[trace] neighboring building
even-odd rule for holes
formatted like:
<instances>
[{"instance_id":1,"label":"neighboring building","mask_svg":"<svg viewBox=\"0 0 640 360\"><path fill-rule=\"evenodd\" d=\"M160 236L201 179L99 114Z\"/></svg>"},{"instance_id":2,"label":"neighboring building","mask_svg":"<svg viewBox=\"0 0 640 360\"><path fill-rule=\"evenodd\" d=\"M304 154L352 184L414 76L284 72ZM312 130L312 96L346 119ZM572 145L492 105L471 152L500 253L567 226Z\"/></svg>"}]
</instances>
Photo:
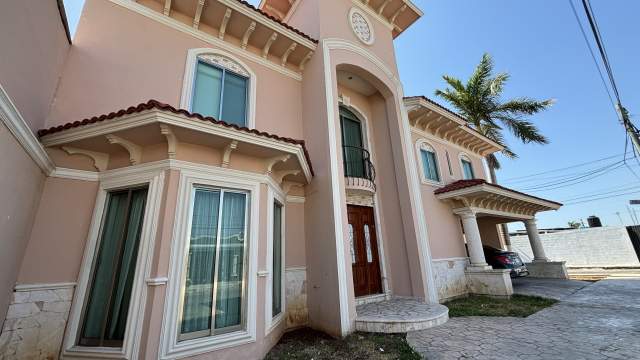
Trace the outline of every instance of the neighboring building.
<instances>
[{"instance_id":1,"label":"neighboring building","mask_svg":"<svg viewBox=\"0 0 640 360\"><path fill-rule=\"evenodd\" d=\"M238 0L86 0L73 46L67 40L64 17L54 0L5 3L0 18L0 107L2 152L0 206L0 318L3 322L0 349L3 358L116 358L133 359L216 358L222 359L261 358L287 329L306 325L340 337L355 330L388 331L419 329L447 321L447 311L438 302L473 292L506 297L513 293L508 272L488 267L481 246L505 247L495 224L525 221L535 257L534 268L559 270L563 265L547 262L535 224L535 213L559 208L560 204L487 183L482 158L502 148L467 126L462 118L423 97L403 97L392 41L423 14L408 0L264 0L258 9ZM409 296L436 310L428 317L383 323L362 316L367 303L394 299Z\"/></svg>"}]
</instances>

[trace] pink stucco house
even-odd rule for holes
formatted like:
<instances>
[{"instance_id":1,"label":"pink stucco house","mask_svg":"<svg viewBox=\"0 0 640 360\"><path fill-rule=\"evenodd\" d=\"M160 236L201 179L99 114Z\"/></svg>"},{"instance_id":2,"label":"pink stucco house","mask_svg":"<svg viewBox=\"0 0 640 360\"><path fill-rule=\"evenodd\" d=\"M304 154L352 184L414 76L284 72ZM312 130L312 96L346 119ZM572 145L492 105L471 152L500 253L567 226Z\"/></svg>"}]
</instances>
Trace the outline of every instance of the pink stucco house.
<instances>
[{"instance_id":1,"label":"pink stucco house","mask_svg":"<svg viewBox=\"0 0 640 360\"><path fill-rule=\"evenodd\" d=\"M258 9L240 0L87 0L73 42L69 38L61 0L5 1L0 12L0 302L0 357L7 359L45 358L174 359L261 359L288 329L307 325L339 337L354 331L399 332L425 328L447 322L447 309L438 303L471 293L508 297L512 292L509 272L488 267L481 246L508 247L496 224L524 220L535 256L531 271L545 276L563 276L563 264L547 261L536 231L535 213L559 208L560 204L487 183L483 157L502 148L467 126L463 118L424 97L404 97L392 41L423 15L409 0L263 0ZM412 311L409 318L397 318L394 308Z\"/></svg>"}]
</instances>

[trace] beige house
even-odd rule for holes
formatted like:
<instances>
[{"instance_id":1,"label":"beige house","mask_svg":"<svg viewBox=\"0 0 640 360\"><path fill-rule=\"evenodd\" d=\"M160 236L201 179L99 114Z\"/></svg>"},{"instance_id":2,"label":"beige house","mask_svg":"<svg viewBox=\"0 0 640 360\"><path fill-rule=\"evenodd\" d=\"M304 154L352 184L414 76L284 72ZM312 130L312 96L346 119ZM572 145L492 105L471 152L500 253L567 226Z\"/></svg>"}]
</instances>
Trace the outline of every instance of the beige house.
<instances>
[{"instance_id":1,"label":"beige house","mask_svg":"<svg viewBox=\"0 0 640 360\"><path fill-rule=\"evenodd\" d=\"M7 359L42 358L179 359L261 359L287 330L306 325L340 337L354 331L401 332L438 325L448 320L447 309L438 303L474 292L504 297L513 293L508 270L494 270L486 263L481 246L508 247L495 225L524 220L535 256L532 273L562 277L564 264L547 262L536 231L535 213L559 208L560 204L487 183L483 157L502 148L467 126L462 118L424 97L404 97L392 41L423 15L409 0L263 0L258 9L240 0L87 0L73 42L69 39L62 1L28 1L4 3L0 15L0 147L3 158L0 167L0 357ZM396 316L407 309L413 313L408 319Z\"/></svg>"}]
</instances>

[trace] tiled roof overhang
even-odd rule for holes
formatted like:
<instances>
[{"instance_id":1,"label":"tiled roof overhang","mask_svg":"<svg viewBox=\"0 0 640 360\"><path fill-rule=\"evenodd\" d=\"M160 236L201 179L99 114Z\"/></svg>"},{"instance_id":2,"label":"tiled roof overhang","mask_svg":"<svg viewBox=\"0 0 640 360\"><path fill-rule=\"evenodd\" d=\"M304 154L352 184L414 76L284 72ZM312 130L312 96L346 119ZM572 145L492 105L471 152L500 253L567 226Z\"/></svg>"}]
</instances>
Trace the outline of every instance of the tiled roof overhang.
<instances>
[{"instance_id":1,"label":"tiled roof overhang","mask_svg":"<svg viewBox=\"0 0 640 360\"><path fill-rule=\"evenodd\" d=\"M489 183L483 179L472 179L470 180L460 180L447 185L434 191L437 198L441 200L447 200L454 203L454 207L467 207L482 210L500 211L504 213L514 213L531 216L540 211L557 210L563 205L561 203L534 196L498 185Z\"/></svg>"},{"instance_id":2,"label":"tiled roof overhang","mask_svg":"<svg viewBox=\"0 0 640 360\"><path fill-rule=\"evenodd\" d=\"M304 141L280 136L253 129L242 127L196 113L192 113L183 109L178 109L170 105L154 100L149 101L117 111L57 126L39 130L38 136L45 147L60 145L86 136L98 130L96 127L107 123L116 125L127 116L153 111L180 116L170 125L179 126L187 126L189 121L197 121L203 123L213 129L220 128L234 131L240 134L246 134L256 137L294 146L300 149L303 158L299 159L303 168L307 167L306 175L308 181L314 174L308 151ZM88 131L81 133L77 132L84 129ZM132 124L131 127L138 126L140 124Z\"/></svg>"},{"instance_id":3,"label":"tiled roof overhang","mask_svg":"<svg viewBox=\"0 0 640 360\"><path fill-rule=\"evenodd\" d=\"M411 126L415 129L432 134L434 136L458 145L482 156L501 151L503 147L471 127L464 118L452 111L430 99L424 96L404 97L404 103L408 113Z\"/></svg>"}]
</instances>

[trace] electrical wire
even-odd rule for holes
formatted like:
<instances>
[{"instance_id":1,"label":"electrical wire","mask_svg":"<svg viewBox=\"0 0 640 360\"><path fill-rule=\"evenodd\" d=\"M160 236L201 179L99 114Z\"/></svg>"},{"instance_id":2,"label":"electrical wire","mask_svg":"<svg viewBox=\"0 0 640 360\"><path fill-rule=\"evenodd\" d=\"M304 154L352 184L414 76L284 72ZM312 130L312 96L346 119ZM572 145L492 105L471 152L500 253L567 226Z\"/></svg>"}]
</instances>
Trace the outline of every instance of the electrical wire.
<instances>
[{"instance_id":1,"label":"electrical wire","mask_svg":"<svg viewBox=\"0 0 640 360\"><path fill-rule=\"evenodd\" d=\"M526 178L531 178L536 176L543 175L551 173L580 167L592 164L619 157L625 153L622 154L618 154L605 157L574 165L566 167L558 168L541 172L505 179L502 180L501 183L506 183L513 182L514 180Z\"/></svg>"}]
</instances>

